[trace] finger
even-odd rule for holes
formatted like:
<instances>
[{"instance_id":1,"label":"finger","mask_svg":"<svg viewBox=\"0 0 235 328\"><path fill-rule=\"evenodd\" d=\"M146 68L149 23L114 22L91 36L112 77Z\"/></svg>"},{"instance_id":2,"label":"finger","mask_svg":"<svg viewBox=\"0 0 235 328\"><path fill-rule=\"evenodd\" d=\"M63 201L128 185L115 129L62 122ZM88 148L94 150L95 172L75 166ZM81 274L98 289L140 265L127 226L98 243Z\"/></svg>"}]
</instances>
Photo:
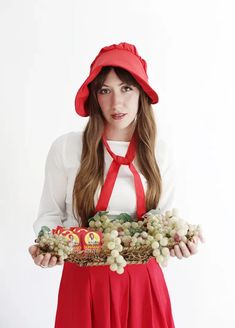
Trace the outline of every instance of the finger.
<instances>
[{"instance_id":1,"label":"finger","mask_svg":"<svg viewBox=\"0 0 235 328\"><path fill-rule=\"evenodd\" d=\"M199 237L197 236L193 236L192 240L196 245L198 243Z\"/></svg>"},{"instance_id":2,"label":"finger","mask_svg":"<svg viewBox=\"0 0 235 328\"><path fill-rule=\"evenodd\" d=\"M175 256L175 252L174 249L172 249L170 250L170 254L173 258Z\"/></svg>"},{"instance_id":3,"label":"finger","mask_svg":"<svg viewBox=\"0 0 235 328\"><path fill-rule=\"evenodd\" d=\"M197 252L197 245L196 245L190 241L189 242L188 240L187 245L189 249L191 254L196 254Z\"/></svg>"},{"instance_id":4,"label":"finger","mask_svg":"<svg viewBox=\"0 0 235 328\"><path fill-rule=\"evenodd\" d=\"M50 253L46 253L42 261L41 261L40 265L46 266L47 267L49 263L50 257L51 259L51 254Z\"/></svg>"},{"instance_id":5,"label":"finger","mask_svg":"<svg viewBox=\"0 0 235 328\"><path fill-rule=\"evenodd\" d=\"M205 243L205 239L203 235L202 236L202 232L199 233L199 238L202 243Z\"/></svg>"},{"instance_id":6,"label":"finger","mask_svg":"<svg viewBox=\"0 0 235 328\"><path fill-rule=\"evenodd\" d=\"M46 266L48 266L50 260L52 256L50 253L46 253L42 262L41 261L41 265Z\"/></svg>"},{"instance_id":7,"label":"finger","mask_svg":"<svg viewBox=\"0 0 235 328\"><path fill-rule=\"evenodd\" d=\"M175 253L177 257L177 258L182 259L183 257L183 256L180 249L178 245L175 245L174 247Z\"/></svg>"},{"instance_id":8,"label":"finger","mask_svg":"<svg viewBox=\"0 0 235 328\"><path fill-rule=\"evenodd\" d=\"M36 265L40 265L44 257L44 256L45 255L41 254L39 255L34 258L34 262Z\"/></svg>"},{"instance_id":9,"label":"finger","mask_svg":"<svg viewBox=\"0 0 235 328\"><path fill-rule=\"evenodd\" d=\"M57 262L57 257L56 256L52 256L49 261L48 266L49 267L55 266Z\"/></svg>"},{"instance_id":10,"label":"finger","mask_svg":"<svg viewBox=\"0 0 235 328\"><path fill-rule=\"evenodd\" d=\"M64 261L60 255L58 262L57 263L57 264L62 265L64 264Z\"/></svg>"},{"instance_id":11,"label":"finger","mask_svg":"<svg viewBox=\"0 0 235 328\"><path fill-rule=\"evenodd\" d=\"M37 251L38 247L35 245L33 245L29 247L28 250L30 254L33 258L36 256L37 256Z\"/></svg>"},{"instance_id":12,"label":"finger","mask_svg":"<svg viewBox=\"0 0 235 328\"><path fill-rule=\"evenodd\" d=\"M190 252L185 243L181 241L179 244L181 251L182 252L184 257L186 257L186 258L190 256Z\"/></svg>"}]
</instances>

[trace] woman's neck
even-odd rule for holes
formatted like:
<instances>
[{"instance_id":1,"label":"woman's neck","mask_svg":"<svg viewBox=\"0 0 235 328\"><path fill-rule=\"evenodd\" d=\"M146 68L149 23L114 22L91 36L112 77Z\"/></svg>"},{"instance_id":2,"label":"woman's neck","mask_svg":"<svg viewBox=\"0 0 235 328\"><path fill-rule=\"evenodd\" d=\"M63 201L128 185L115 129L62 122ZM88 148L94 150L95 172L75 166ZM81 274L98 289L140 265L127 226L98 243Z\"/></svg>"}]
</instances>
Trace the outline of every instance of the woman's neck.
<instances>
[{"instance_id":1,"label":"woman's neck","mask_svg":"<svg viewBox=\"0 0 235 328\"><path fill-rule=\"evenodd\" d=\"M129 127L125 129L115 129L112 127L107 127L106 125L105 130L105 135L107 140L120 141L130 141L134 132L135 128L135 126Z\"/></svg>"}]
</instances>

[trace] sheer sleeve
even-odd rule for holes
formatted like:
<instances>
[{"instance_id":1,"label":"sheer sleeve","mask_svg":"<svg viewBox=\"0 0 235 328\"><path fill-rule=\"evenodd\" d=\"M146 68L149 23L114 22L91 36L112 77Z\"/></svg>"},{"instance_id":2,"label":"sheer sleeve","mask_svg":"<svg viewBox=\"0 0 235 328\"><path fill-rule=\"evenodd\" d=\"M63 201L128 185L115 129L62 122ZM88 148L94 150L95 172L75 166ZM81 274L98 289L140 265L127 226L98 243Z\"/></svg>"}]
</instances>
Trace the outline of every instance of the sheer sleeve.
<instances>
[{"instance_id":1,"label":"sheer sleeve","mask_svg":"<svg viewBox=\"0 0 235 328\"><path fill-rule=\"evenodd\" d=\"M174 156L169 146L163 140L159 140L157 144L156 155L158 165L161 173L162 181L162 191L157 208L162 212L165 213L165 211L170 210L176 206L175 201L175 195L177 187L176 186L177 182L176 175Z\"/></svg>"},{"instance_id":2,"label":"sheer sleeve","mask_svg":"<svg viewBox=\"0 0 235 328\"><path fill-rule=\"evenodd\" d=\"M34 232L37 235L43 225L45 225L52 228L58 225L62 225L62 223L65 217L65 204L67 185L67 177L65 169L63 163L63 155L65 140L65 135L62 135L55 140L52 144L49 150L46 160L44 172L44 183L41 196L37 217L33 225Z\"/></svg>"}]
</instances>

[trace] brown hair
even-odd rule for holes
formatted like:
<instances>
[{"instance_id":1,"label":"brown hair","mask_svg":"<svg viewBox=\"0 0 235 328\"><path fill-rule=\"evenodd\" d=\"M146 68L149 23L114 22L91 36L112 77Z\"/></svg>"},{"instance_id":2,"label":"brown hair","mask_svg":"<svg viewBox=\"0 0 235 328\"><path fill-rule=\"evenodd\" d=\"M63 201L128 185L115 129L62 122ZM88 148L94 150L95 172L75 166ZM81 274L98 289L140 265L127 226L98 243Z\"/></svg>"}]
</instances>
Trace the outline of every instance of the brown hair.
<instances>
[{"instance_id":1,"label":"brown hair","mask_svg":"<svg viewBox=\"0 0 235 328\"><path fill-rule=\"evenodd\" d=\"M146 207L147 211L157 207L162 189L162 182L159 168L156 161L155 154L156 130L157 130L150 99L130 73L124 69L117 67L105 66L101 71L97 77L88 85L89 89L89 96L86 103L86 107L89 113L89 120L83 134L83 145L81 159L80 169L75 179L73 191L73 213L75 218L79 221L76 214L80 215L83 227L87 227L89 218L95 214L94 196L98 186L102 186L104 182L104 151L102 141L102 136L104 129L105 120L102 114L97 98L97 92L102 86L109 71L113 68L120 79L124 82L137 87L140 91L139 102L136 124L135 128L138 136L138 145L136 154L138 166L141 172L145 177L147 181L146 202Z\"/></svg>"}]
</instances>

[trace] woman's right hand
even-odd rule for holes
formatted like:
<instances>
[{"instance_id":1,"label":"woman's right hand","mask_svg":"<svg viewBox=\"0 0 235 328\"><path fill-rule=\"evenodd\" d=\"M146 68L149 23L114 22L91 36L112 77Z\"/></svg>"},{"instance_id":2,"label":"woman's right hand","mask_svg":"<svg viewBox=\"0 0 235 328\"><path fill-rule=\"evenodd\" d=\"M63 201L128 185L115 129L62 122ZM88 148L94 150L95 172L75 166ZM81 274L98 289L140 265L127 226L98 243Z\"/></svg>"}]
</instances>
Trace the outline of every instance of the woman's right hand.
<instances>
[{"instance_id":1,"label":"woman's right hand","mask_svg":"<svg viewBox=\"0 0 235 328\"><path fill-rule=\"evenodd\" d=\"M56 256L53 256L49 253L44 254L46 255L40 254L40 252L39 248L37 245L33 245L29 247L28 250L35 264L44 268L47 267L52 267L56 265L62 265L64 262L64 260L60 257L58 260Z\"/></svg>"}]
</instances>

